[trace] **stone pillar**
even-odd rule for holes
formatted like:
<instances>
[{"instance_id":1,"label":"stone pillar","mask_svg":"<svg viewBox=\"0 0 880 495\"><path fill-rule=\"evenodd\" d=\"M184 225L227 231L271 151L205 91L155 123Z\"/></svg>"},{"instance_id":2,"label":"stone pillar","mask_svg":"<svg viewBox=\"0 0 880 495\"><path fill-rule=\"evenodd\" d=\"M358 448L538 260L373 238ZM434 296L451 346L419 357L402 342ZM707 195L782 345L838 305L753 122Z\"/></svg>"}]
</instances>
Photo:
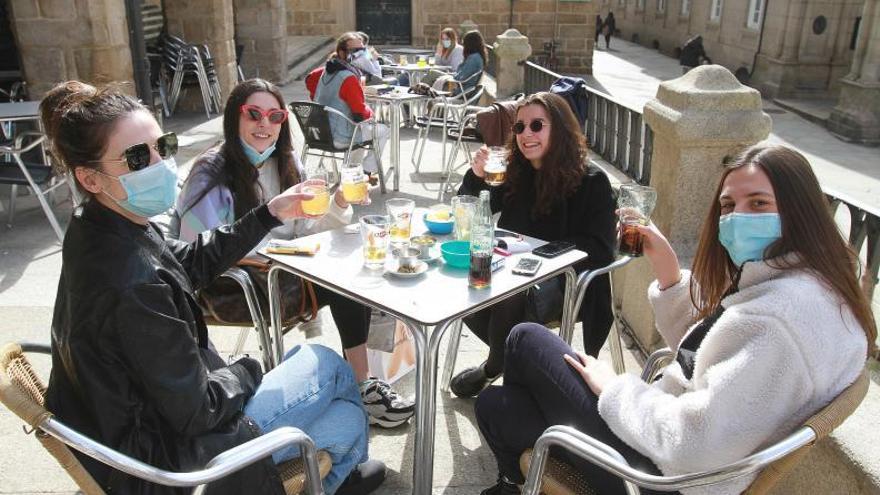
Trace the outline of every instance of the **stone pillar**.
<instances>
[{"instance_id":1,"label":"stone pillar","mask_svg":"<svg viewBox=\"0 0 880 495\"><path fill-rule=\"evenodd\" d=\"M653 219L658 228L667 236L679 257L682 267L690 267L706 212L711 204L725 158L732 157L746 147L764 139L769 135L772 119L762 111L761 95L757 90L741 85L732 73L718 65L699 66L679 78L661 83L656 98L644 106L644 119L654 132L651 177L651 184L658 191L658 200ZM649 262L641 257L615 273L615 303L621 307L619 314L645 349L655 349L660 339L655 329L652 310L647 300L646 291L653 277Z\"/></svg>"},{"instance_id":2,"label":"stone pillar","mask_svg":"<svg viewBox=\"0 0 880 495\"><path fill-rule=\"evenodd\" d=\"M515 29L509 29L497 36L490 56L495 57L496 67L496 81L497 87L496 94L497 98L507 97L523 90L524 86L524 70L520 64L531 55L532 51L528 38Z\"/></svg>"},{"instance_id":3,"label":"stone pillar","mask_svg":"<svg viewBox=\"0 0 880 495\"><path fill-rule=\"evenodd\" d=\"M459 40L461 40L465 34L469 32L474 30L478 30L478 26L472 19L467 19L460 23L459 30Z\"/></svg>"},{"instance_id":4,"label":"stone pillar","mask_svg":"<svg viewBox=\"0 0 880 495\"><path fill-rule=\"evenodd\" d=\"M837 104L830 117L827 125L830 131L845 140L871 145L880 145L880 0L865 0L857 44L850 73L841 80L841 88Z\"/></svg>"},{"instance_id":5,"label":"stone pillar","mask_svg":"<svg viewBox=\"0 0 880 495\"><path fill-rule=\"evenodd\" d=\"M169 33L180 37L190 44L207 45L214 60L224 102L237 80L234 40L233 7L231 0L164 0L166 24ZM182 108L196 110L204 108L197 90L188 92L178 105Z\"/></svg>"},{"instance_id":6,"label":"stone pillar","mask_svg":"<svg viewBox=\"0 0 880 495\"><path fill-rule=\"evenodd\" d=\"M244 51L242 57L242 68L247 77L255 75L277 83L284 82L287 74L286 58L287 40L287 0L233 0L235 15L235 31L237 42L244 45Z\"/></svg>"},{"instance_id":7,"label":"stone pillar","mask_svg":"<svg viewBox=\"0 0 880 495\"><path fill-rule=\"evenodd\" d=\"M24 76L29 88L30 98L39 98L56 84L65 80L77 79L92 83L119 81L130 83L123 89L135 94L131 56L128 44L128 31L124 2L117 0L93 0L86 2L71 0L10 0L11 25L21 57Z\"/></svg>"}]
</instances>

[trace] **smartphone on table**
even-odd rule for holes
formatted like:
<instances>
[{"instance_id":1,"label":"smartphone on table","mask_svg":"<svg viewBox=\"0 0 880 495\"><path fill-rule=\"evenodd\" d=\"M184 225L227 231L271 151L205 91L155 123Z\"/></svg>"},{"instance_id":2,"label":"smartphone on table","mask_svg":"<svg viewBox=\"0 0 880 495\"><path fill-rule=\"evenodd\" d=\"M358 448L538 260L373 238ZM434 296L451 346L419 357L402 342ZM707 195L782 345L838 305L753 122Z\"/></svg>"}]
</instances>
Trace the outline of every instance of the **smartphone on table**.
<instances>
[{"instance_id":1,"label":"smartphone on table","mask_svg":"<svg viewBox=\"0 0 880 495\"><path fill-rule=\"evenodd\" d=\"M532 258L522 257L512 270L512 273L520 275L530 276L534 276L540 268L542 261L536 258Z\"/></svg>"},{"instance_id":2,"label":"smartphone on table","mask_svg":"<svg viewBox=\"0 0 880 495\"><path fill-rule=\"evenodd\" d=\"M546 258L553 258L571 250L575 248L575 244L568 241L553 241L532 250L532 254Z\"/></svg>"}]
</instances>

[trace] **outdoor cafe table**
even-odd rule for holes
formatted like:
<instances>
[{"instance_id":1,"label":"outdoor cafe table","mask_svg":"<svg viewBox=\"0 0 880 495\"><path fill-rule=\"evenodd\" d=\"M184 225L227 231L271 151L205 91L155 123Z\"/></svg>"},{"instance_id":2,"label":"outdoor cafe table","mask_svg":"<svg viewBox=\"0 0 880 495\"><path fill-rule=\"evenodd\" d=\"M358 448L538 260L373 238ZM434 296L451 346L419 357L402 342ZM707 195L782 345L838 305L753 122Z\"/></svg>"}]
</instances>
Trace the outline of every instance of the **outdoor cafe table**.
<instances>
[{"instance_id":1,"label":"outdoor cafe table","mask_svg":"<svg viewBox=\"0 0 880 495\"><path fill-rule=\"evenodd\" d=\"M512 274L511 269L525 253L510 256L502 269L493 273L491 287L486 289L469 289L468 284L468 270L447 266L439 259L425 273L414 278L402 278L363 268L361 235L357 232L348 233L344 227L304 237L303 241L318 241L321 247L314 256L280 255L259 251L273 261L268 276L271 321L273 330L275 365L280 362L284 352L280 309L280 293L277 289L279 272L286 271L361 303L389 314L403 322L412 334L416 351L416 402L413 474L413 494L430 494L432 485L436 411L437 368L440 343L446 329L457 320L525 290L535 284L565 273L565 301L572 300L576 276L572 265L587 258L586 252L574 250L550 259L544 259L539 271L534 278ZM421 209L417 209L412 231L414 236L421 233ZM567 328L572 308L569 304L563 308L562 328ZM532 248L542 245L545 241L524 237Z\"/></svg>"},{"instance_id":2,"label":"outdoor cafe table","mask_svg":"<svg viewBox=\"0 0 880 495\"><path fill-rule=\"evenodd\" d=\"M394 177L393 190L398 192L400 179L400 130L401 124L400 117L402 104L428 100L429 97L408 92L409 88L402 86L394 86L392 91L380 94L366 94L365 97L368 101L373 101L388 105L390 108L390 156L391 164L390 168L393 169Z\"/></svg>"},{"instance_id":3,"label":"outdoor cafe table","mask_svg":"<svg viewBox=\"0 0 880 495\"><path fill-rule=\"evenodd\" d=\"M416 63L410 63L406 65L380 65L380 69L398 73L408 73L411 86L415 86L421 81L422 77L432 69L443 72L450 72L453 68L450 66L434 65L419 65Z\"/></svg>"}]
</instances>

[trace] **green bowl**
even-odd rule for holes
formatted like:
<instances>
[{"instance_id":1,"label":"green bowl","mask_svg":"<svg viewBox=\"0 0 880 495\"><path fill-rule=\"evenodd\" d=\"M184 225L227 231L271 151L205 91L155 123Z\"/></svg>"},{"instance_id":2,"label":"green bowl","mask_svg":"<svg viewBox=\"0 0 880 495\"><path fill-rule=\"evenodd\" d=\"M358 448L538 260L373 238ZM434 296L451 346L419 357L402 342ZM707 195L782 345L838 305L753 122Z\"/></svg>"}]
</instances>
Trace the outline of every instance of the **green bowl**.
<instances>
[{"instance_id":1,"label":"green bowl","mask_svg":"<svg viewBox=\"0 0 880 495\"><path fill-rule=\"evenodd\" d=\"M458 268L469 268L470 264L470 247L468 241L448 241L441 244L441 251L444 261L450 266Z\"/></svg>"}]
</instances>

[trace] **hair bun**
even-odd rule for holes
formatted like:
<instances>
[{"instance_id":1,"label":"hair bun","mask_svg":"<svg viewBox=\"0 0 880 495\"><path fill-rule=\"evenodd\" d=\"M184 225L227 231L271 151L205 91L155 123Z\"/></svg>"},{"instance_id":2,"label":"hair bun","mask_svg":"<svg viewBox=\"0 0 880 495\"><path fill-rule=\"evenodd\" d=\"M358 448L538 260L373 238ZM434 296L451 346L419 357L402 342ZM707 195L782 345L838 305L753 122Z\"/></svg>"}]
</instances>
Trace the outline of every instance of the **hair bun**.
<instances>
[{"instance_id":1,"label":"hair bun","mask_svg":"<svg viewBox=\"0 0 880 495\"><path fill-rule=\"evenodd\" d=\"M59 123L65 112L94 96L98 92L97 88L89 84L75 80L60 83L46 93L40 104L40 117L47 135L50 141L56 139Z\"/></svg>"}]
</instances>

